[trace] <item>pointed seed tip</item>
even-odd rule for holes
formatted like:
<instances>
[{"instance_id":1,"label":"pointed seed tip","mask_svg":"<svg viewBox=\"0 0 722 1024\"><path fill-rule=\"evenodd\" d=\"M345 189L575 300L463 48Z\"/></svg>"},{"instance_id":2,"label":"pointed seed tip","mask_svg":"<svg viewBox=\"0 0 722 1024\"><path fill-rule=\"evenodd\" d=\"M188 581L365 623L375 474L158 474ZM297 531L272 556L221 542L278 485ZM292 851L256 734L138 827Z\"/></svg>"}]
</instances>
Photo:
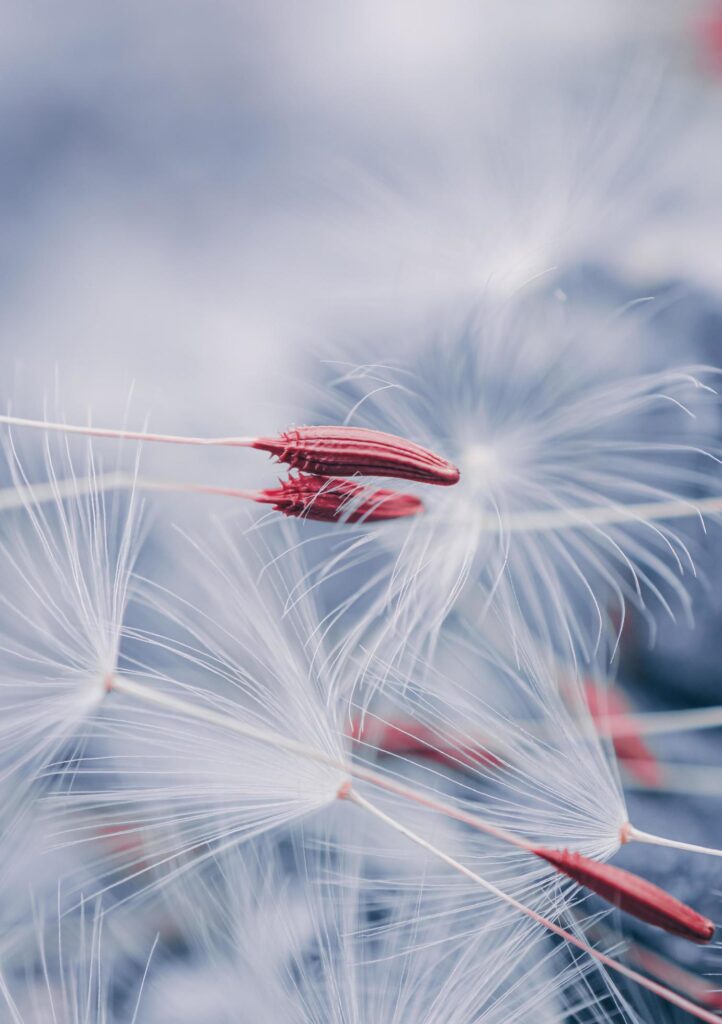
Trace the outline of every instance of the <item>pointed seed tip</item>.
<instances>
[{"instance_id":1,"label":"pointed seed tip","mask_svg":"<svg viewBox=\"0 0 722 1024\"><path fill-rule=\"evenodd\" d=\"M700 944L706 944L714 937L715 929L713 922L651 882L618 867L596 861L566 849L562 851L537 847L532 852L549 863L559 872L565 874L581 885L591 890L611 904L639 919L675 935Z\"/></svg>"},{"instance_id":2,"label":"pointed seed tip","mask_svg":"<svg viewBox=\"0 0 722 1024\"><path fill-rule=\"evenodd\" d=\"M362 475L384 476L443 486L455 485L460 477L459 468L427 449L404 438L381 431L367 428L332 425L320 426L305 426L289 430L274 438L258 437L253 443L254 448L266 451L291 467L310 474L338 477Z\"/></svg>"}]
</instances>

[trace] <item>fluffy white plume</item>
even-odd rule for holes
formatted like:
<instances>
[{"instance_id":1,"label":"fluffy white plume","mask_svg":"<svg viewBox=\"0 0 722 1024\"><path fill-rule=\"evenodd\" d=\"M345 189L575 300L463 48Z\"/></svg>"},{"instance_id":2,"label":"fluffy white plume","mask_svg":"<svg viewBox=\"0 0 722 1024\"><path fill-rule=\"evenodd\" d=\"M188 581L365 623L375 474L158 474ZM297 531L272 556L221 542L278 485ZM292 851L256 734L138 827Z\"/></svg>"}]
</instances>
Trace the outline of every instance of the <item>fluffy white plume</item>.
<instances>
[{"instance_id":1,"label":"fluffy white plume","mask_svg":"<svg viewBox=\"0 0 722 1024\"><path fill-rule=\"evenodd\" d=\"M133 490L105 492L100 484L102 469L90 443L72 448L66 441L46 440L40 455L42 470L31 478L32 457L20 457L11 436L5 443L5 453L19 507L17 511L4 511L0 525L0 569L3 579L0 614L0 775L29 783L48 762L62 753L71 760L82 748L83 721L102 703L108 682L117 669L124 616L132 587L131 576L141 537L140 500Z\"/></svg>"},{"instance_id":2,"label":"fluffy white plume","mask_svg":"<svg viewBox=\"0 0 722 1024\"><path fill-rule=\"evenodd\" d=\"M456 318L428 340L396 350L402 371L379 362L348 370L337 381L333 415L352 424L379 427L426 444L460 466L461 480L455 487L423 490L426 512L400 530L367 529L320 557L319 579L341 578L346 564L354 573L366 557L366 578L362 589L353 582L330 609L325 626L338 629L337 658L361 642L394 663L412 636L431 650L446 617L456 607L478 624L493 606L504 631L530 630L542 646L572 659L588 660L619 637L628 603L646 613L660 608L673 618L691 611L682 576L696 572L689 549L662 510L695 520L699 491L718 494L719 465L713 434L716 422L715 373L705 368L643 371L650 362L649 347L628 321L602 324L572 315L558 299L550 295L499 303L489 298L463 320Z\"/></svg>"},{"instance_id":3,"label":"fluffy white plume","mask_svg":"<svg viewBox=\"0 0 722 1024\"><path fill-rule=\"evenodd\" d=\"M103 834L143 835L137 866L138 872L205 851L220 843L237 843L332 803L346 779L347 744L333 714L326 705L326 686L308 652L310 602L287 608L288 588L280 563L268 563L243 536L243 531L213 520L210 539L196 542L181 538L166 550L183 565L186 598L147 582L144 592L150 615L160 615L158 631L133 634L142 643L133 680L121 674L112 681L118 707L110 708L97 734L109 745L107 759L87 759L80 771L74 771L70 807L84 807L90 817L82 833L91 838L103 821Z\"/></svg>"}]
</instances>

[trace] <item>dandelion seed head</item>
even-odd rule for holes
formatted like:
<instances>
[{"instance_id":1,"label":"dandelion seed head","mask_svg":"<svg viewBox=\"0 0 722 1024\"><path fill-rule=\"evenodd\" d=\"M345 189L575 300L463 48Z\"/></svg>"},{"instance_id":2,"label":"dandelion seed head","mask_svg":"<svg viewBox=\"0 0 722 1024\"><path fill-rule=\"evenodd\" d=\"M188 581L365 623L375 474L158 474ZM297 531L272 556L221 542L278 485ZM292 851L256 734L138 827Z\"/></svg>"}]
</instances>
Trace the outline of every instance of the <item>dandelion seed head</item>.
<instances>
[{"instance_id":1,"label":"dandelion seed head","mask_svg":"<svg viewBox=\"0 0 722 1024\"><path fill-rule=\"evenodd\" d=\"M714 491L716 470L714 373L705 368L658 371L645 333L632 317L595 323L549 295L535 295L504 302L488 299L464 319L453 319L432 338L400 346L398 368L379 363L345 370L334 380L332 402L355 423L393 430L441 453L461 469L460 482L453 488L424 493L425 514L387 537L373 531L389 568L376 571L362 592L365 604L357 606L348 647L365 636L401 652L406 637L423 635L431 646L451 609L482 618L493 605L512 630L528 624L542 645L574 660L589 661L599 651L614 651L618 637L610 622L612 610L621 624L626 606L635 606L653 629L656 608L672 618L692 615L684 577L694 578L696 568L684 536L671 524L647 518L644 512L615 519L624 507L676 500L694 502L694 494ZM357 567L360 553L378 554L369 540L350 544L349 566ZM337 577L343 569L342 555L333 559Z\"/></svg>"},{"instance_id":2,"label":"dandelion seed head","mask_svg":"<svg viewBox=\"0 0 722 1024\"><path fill-rule=\"evenodd\" d=\"M103 468L90 442L77 447L46 438L41 453L41 472L37 470L37 458L22 454L11 434L5 441L5 455L18 509L4 513L0 531L0 557L5 586L0 601L0 701L7 768L28 777L67 742L72 742L84 719L100 706L119 660L126 611L132 592L132 572L143 536L140 500L134 491L103 490Z\"/></svg>"},{"instance_id":3,"label":"dandelion seed head","mask_svg":"<svg viewBox=\"0 0 722 1024\"><path fill-rule=\"evenodd\" d=\"M98 851L99 875L112 876L115 854L98 841L115 833L145 837L133 872L140 890L152 890L228 844L236 845L332 805L347 778L347 744L338 720L342 712L326 704L327 688L311 642L315 624L311 599L296 604L289 560L279 558L295 536L290 528L247 532L244 523L215 521L210 536L178 535L168 538L168 566L183 566L180 581L172 570L165 582L144 580L139 597L158 624L155 631L132 630L137 652L130 679L157 696L160 703L138 701L123 689L124 672L114 680L111 705L93 734L104 743L105 755L74 766L71 791L51 797L57 820L54 838L60 844L92 839ZM75 820L81 811L87 815L85 823Z\"/></svg>"}]
</instances>

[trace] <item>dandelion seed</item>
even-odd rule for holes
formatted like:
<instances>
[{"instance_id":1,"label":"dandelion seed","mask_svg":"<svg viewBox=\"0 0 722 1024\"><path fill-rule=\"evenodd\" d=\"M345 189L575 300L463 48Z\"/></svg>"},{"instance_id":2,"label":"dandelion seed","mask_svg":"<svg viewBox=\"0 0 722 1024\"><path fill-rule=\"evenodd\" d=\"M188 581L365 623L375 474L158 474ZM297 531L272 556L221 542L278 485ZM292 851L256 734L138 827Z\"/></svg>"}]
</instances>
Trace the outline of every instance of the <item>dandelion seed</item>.
<instances>
[{"instance_id":1,"label":"dandelion seed","mask_svg":"<svg viewBox=\"0 0 722 1024\"><path fill-rule=\"evenodd\" d=\"M698 1019L714 1024L717 1019L711 1012L646 977L589 945L578 937L524 904L474 872L406 827L360 795L353 787L347 787L341 795L355 803L396 831L403 835L452 868L498 898L502 903L515 909L524 916L535 921L570 945L584 952L604 966L621 974L670 1003L684 1009Z\"/></svg>"},{"instance_id":2,"label":"dandelion seed","mask_svg":"<svg viewBox=\"0 0 722 1024\"><path fill-rule=\"evenodd\" d=\"M371 429L345 426L311 426L292 429L276 437L239 437L199 438L54 423L0 415L0 423L72 434L119 439L207 446L246 447L268 452L291 467L316 475L336 477L363 475L390 477L443 486L453 485L459 481L459 470L449 462L431 451L402 437Z\"/></svg>"},{"instance_id":3,"label":"dandelion seed","mask_svg":"<svg viewBox=\"0 0 722 1024\"><path fill-rule=\"evenodd\" d=\"M377 522L418 515L424 511L424 505L418 497L386 489L366 487L353 481L304 474L280 482L280 487L253 491L240 489L188 484L150 484L153 489L222 495L249 500L261 504L271 504L274 510L288 517L326 522L354 523Z\"/></svg>"}]
</instances>

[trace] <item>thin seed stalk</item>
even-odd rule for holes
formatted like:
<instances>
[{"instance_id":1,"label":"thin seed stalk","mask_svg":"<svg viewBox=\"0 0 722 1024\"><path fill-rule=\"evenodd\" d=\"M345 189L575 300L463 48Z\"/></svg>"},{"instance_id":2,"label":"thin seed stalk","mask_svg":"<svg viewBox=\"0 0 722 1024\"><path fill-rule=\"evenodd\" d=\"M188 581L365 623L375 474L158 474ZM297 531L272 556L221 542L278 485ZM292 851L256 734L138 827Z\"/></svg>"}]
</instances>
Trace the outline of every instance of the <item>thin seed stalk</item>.
<instances>
[{"instance_id":1,"label":"thin seed stalk","mask_svg":"<svg viewBox=\"0 0 722 1024\"><path fill-rule=\"evenodd\" d=\"M288 737L241 722L214 710L200 707L190 702L155 689L124 676L116 675L107 683L108 691L121 693L184 715L290 752L335 769L393 794L410 800L428 809L433 810L528 852L533 852L533 845L500 827L492 825L475 815L465 812L403 784L387 778L369 768L339 759Z\"/></svg>"},{"instance_id":2,"label":"thin seed stalk","mask_svg":"<svg viewBox=\"0 0 722 1024\"><path fill-rule=\"evenodd\" d=\"M662 837L639 830L630 823L626 823L622 830L622 841L626 843L633 841L685 851L718 857L722 857L722 850Z\"/></svg>"},{"instance_id":3,"label":"thin seed stalk","mask_svg":"<svg viewBox=\"0 0 722 1024\"><path fill-rule=\"evenodd\" d=\"M507 534L557 531L570 528L588 528L630 522L651 522L674 518L700 518L707 514L722 514L722 497L713 497L691 502L684 499L627 505L582 507L578 509L540 510L510 515L502 522L491 516L484 525L485 532ZM140 478L119 471L92 479L79 478L69 481L57 481L61 497L97 490L136 488L140 490L176 492L190 491L256 500L259 492ZM0 491L0 510L18 507L26 502L39 503L57 499L45 485L39 484L29 488L8 488ZM17 423L55 430L100 436L146 439L152 436L163 441L167 435L141 435L90 428L67 428L62 425L0 416L0 423ZM244 445L253 438L183 439L168 435L166 440L182 443ZM667 731L660 722L660 727L643 731L656 732Z\"/></svg>"},{"instance_id":4,"label":"thin seed stalk","mask_svg":"<svg viewBox=\"0 0 722 1024\"><path fill-rule=\"evenodd\" d=\"M582 940L508 894L391 817L357 793L349 780L341 785L337 795L341 799L348 799L505 903L560 937L608 968L623 975L659 997L709 1024L719 1024L719 1017L689 1000L588 945ZM144 701L270 744L338 769L360 779L370 782L398 795L406 796L427 807L448 814L451 809L432 798L428 798L401 784L391 782L369 769L348 764L296 741L234 720L212 709L200 708L186 701L158 691L123 676L115 676L107 682L108 690L126 694ZM457 818L500 838L508 838L515 846L531 850L531 845L471 815L453 812L450 816Z\"/></svg>"}]
</instances>

